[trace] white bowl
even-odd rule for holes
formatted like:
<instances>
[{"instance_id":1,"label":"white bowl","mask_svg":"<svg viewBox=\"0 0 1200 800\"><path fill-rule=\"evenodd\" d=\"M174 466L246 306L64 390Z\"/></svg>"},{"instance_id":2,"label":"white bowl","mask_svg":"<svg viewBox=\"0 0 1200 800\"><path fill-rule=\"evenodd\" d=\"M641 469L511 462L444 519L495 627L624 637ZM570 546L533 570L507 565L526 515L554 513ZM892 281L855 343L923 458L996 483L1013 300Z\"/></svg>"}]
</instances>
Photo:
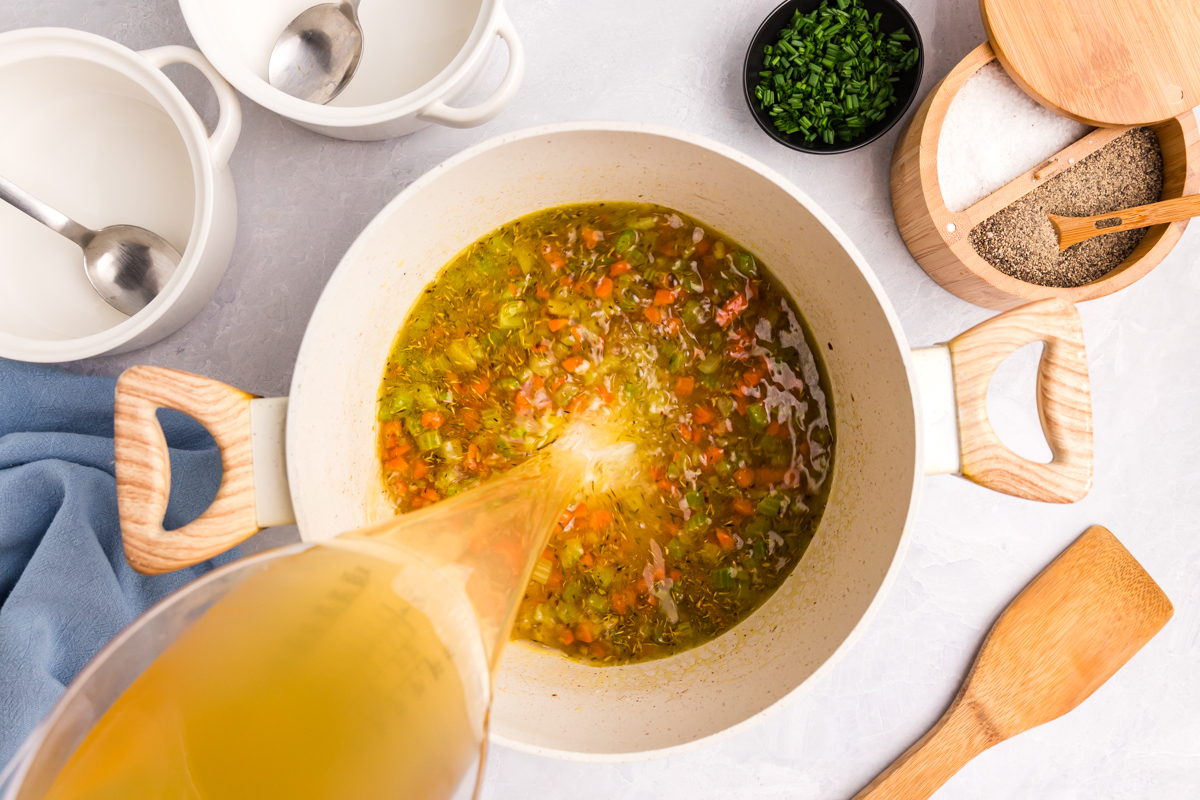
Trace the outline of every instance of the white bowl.
<instances>
[{"instance_id":1,"label":"white bowl","mask_svg":"<svg viewBox=\"0 0 1200 800\"><path fill-rule=\"evenodd\" d=\"M363 59L345 91L326 106L297 99L271 86L267 79L270 53L280 33L295 16L315 3L311 0L180 0L181 11L196 42L215 67L241 92L260 105L311 130L336 138L355 140L381 140L408 134L433 123L462 128L477 126L495 117L515 95L524 73L524 56L520 41L499 0L365 0L358 10L364 33ZM510 49L506 76L488 99L468 109L448 105L464 96L482 70L498 35Z\"/></svg>"},{"instance_id":2,"label":"white bowl","mask_svg":"<svg viewBox=\"0 0 1200 800\"><path fill-rule=\"evenodd\" d=\"M0 202L0 356L26 361L59 362L136 349L152 343L177 330L205 305L228 266L236 229L236 198L227 162L241 130L241 112L236 94L197 51L173 45L137 53L102 37L67 29L42 28L0 33L0 174L85 226L95 229L121 223L143 226L164 236L183 256L177 271L157 298L131 318L108 306L88 283L79 247L8 205ZM211 138L195 110L160 68L179 61L194 65L211 81L220 103L220 120Z\"/></svg>"}]
</instances>

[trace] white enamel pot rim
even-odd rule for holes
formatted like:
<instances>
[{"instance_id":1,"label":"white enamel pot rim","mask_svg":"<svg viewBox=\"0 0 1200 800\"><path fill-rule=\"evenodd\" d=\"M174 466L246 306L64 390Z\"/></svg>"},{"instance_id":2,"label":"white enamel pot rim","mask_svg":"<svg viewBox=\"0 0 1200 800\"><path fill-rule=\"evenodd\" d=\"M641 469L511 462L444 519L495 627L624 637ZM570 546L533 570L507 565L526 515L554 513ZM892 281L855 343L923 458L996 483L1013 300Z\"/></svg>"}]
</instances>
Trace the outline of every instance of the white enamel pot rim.
<instances>
[{"instance_id":1,"label":"white enamel pot rim","mask_svg":"<svg viewBox=\"0 0 1200 800\"><path fill-rule=\"evenodd\" d=\"M435 77L407 94L381 103L359 106L321 105L300 100L274 87L247 66L228 41L228 37L206 6L210 0L180 0L180 6L191 34L203 52L226 79L251 100L281 116L329 135L351 138L389 138L387 134L361 133L372 129L389 130L388 126L406 119L455 127L473 127L489 121L505 107L515 94L524 75L525 57L518 35L500 0L482 0L478 16L468 38L457 55ZM504 39L509 49L509 66L502 81L487 99L470 108L455 108L446 104L476 76L495 36Z\"/></svg>"},{"instance_id":2,"label":"white enamel pot rim","mask_svg":"<svg viewBox=\"0 0 1200 800\"><path fill-rule=\"evenodd\" d=\"M236 211L228 162L240 134L242 118L237 94L200 52L182 46L165 46L138 52L98 35L66 28L32 28L0 33L0 66L14 62L53 58L84 60L116 72L133 81L152 96L173 121L185 143L191 161L195 191L194 215L189 238L177 271L160 294L140 312L109 329L84 337L60 340L33 339L0 332L0 356L35 362L62 362L145 346L180 328L206 302L228 264L236 225ZM173 63L187 63L197 68L212 86L219 103L219 120L211 136L194 108L161 69Z\"/></svg>"},{"instance_id":3,"label":"white enamel pot rim","mask_svg":"<svg viewBox=\"0 0 1200 800\"><path fill-rule=\"evenodd\" d=\"M713 641L660 661L596 669L519 644L508 647L498 677L492 732L498 743L531 753L595 761L624 761L669 755L734 734L819 678L853 645L880 604L898 569L924 474L959 472L977 482L1014 494L1061 502L1076 499L1091 485L1090 420L1082 336L1073 306L1053 300L1005 313L943 345L912 352L879 282L851 242L812 201L772 170L729 148L687 133L651 125L601 122L552 125L516 132L473 147L431 170L388 205L351 246L321 296L300 348L289 398L257 399L211 380L159 368L133 367L117 382L117 483L126 555L142 571L165 571L209 557L262 527L297 520L304 540L315 541L363 526L384 515L376 442L376 395L384 362L409 307L446 262L469 243L515 217L568 202L638 199L680 209L757 253L803 312L823 350L834 399L837 444L830 499L814 542L788 579L754 614ZM167 534L161 526L169 477L153 412L160 406L176 407L207 423L224 451L226 474L213 507L191 525ZM1012 350L1038 339L1048 342L1041 367L1039 404L1055 459L1048 466L1025 462L1001 448L986 421L986 385L992 369ZM1082 381L1060 392L1064 363L1082 372ZM970 430L991 449L968 448ZM1084 432L1074 442L1062 432Z\"/></svg>"}]
</instances>

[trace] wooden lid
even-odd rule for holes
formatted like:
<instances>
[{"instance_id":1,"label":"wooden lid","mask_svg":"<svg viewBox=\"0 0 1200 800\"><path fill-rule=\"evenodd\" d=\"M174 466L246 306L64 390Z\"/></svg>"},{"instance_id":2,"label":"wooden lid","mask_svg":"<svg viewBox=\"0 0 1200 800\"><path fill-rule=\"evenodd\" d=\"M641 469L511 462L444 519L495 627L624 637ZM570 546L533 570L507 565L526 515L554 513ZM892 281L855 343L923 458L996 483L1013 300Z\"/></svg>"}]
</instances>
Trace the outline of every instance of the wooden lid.
<instances>
[{"instance_id":1,"label":"wooden lid","mask_svg":"<svg viewBox=\"0 0 1200 800\"><path fill-rule=\"evenodd\" d=\"M981 15L991 44L1005 70L1021 88L1045 106L1083 122L1099 126L1140 125L1164 121L1200 104L1200 2L1196 0L980 0Z\"/></svg>"}]
</instances>

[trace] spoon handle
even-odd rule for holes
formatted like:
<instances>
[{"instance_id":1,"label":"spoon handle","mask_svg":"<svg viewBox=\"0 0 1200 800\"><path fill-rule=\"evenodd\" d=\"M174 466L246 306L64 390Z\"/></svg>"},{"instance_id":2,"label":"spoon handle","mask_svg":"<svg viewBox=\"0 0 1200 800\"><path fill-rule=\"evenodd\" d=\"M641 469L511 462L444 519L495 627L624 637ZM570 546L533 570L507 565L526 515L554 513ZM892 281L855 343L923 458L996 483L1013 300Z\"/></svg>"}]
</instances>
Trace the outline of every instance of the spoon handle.
<instances>
[{"instance_id":1,"label":"spoon handle","mask_svg":"<svg viewBox=\"0 0 1200 800\"><path fill-rule=\"evenodd\" d=\"M1104 214L1087 217L1067 217L1048 215L1058 235L1060 252L1077 243L1097 236L1177 221L1200 215L1200 195L1191 195Z\"/></svg>"},{"instance_id":2,"label":"spoon handle","mask_svg":"<svg viewBox=\"0 0 1200 800\"><path fill-rule=\"evenodd\" d=\"M32 196L0 175L0 198L85 249L95 233Z\"/></svg>"}]
</instances>

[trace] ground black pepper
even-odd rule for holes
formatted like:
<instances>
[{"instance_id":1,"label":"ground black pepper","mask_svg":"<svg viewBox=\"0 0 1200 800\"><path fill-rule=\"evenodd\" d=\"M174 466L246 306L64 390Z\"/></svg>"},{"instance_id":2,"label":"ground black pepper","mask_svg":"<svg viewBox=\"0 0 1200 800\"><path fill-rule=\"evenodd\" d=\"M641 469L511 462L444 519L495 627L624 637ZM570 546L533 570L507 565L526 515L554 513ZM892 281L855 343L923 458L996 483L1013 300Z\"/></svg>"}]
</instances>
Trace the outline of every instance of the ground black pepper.
<instances>
[{"instance_id":1,"label":"ground black pepper","mask_svg":"<svg viewBox=\"0 0 1200 800\"><path fill-rule=\"evenodd\" d=\"M997 269L1019 280L1050 287L1077 287L1097 280L1124 261L1141 241L1147 229L1143 228L1096 237L1059 252L1057 236L1046 214L1081 217L1100 214L1158 201L1162 196L1163 164L1158 136L1149 128L1132 129L1014 203L993 215L970 231L970 241L977 253Z\"/></svg>"}]
</instances>

